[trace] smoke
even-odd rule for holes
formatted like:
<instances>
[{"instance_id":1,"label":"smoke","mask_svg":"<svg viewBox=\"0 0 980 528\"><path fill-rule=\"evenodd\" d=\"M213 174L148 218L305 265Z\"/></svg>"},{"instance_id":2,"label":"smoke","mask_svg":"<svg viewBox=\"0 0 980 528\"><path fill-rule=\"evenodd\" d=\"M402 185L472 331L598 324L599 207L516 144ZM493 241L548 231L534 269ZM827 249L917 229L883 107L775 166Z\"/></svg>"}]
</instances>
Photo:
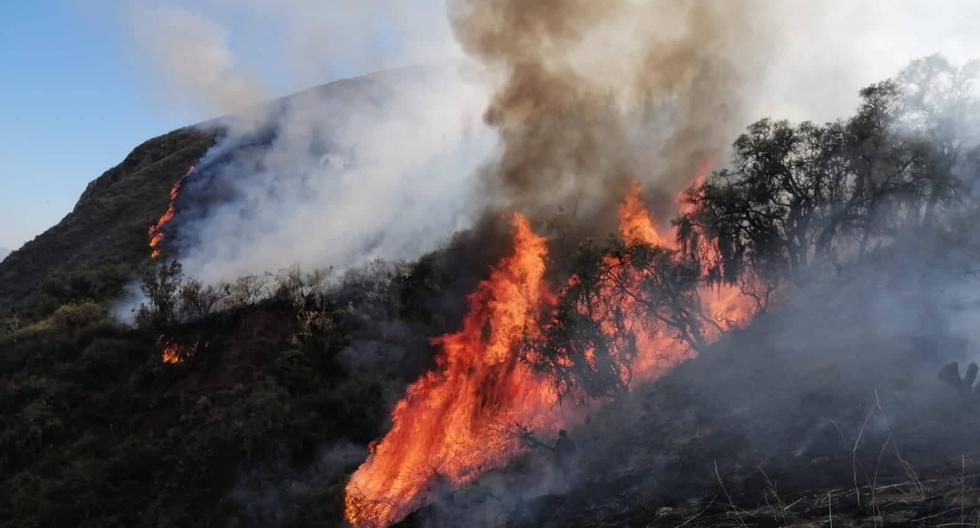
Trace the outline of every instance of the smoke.
<instances>
[{"instance_id":1,"label":"smoke","mask_svg":"<svg viewBox=\"0 0 980 528\"><path fill-rule=\"evenodd\" d=\"M385 0L366 2L246 1L211 0L177 7L141 2L131 9L134 33L162 79L168 80L181 100L208 106L210 112L236 112L235 116L217 122L224 135L188 180L179 202L173 243L188 275L211 282L298 265L308 269L330 267L344 269L376 257L391 260L415 258L472 221L472 182L476 167L493 147L493 138L479 119L487 94L474 78L464 80L458 51L436 1L411 5ZM305 87L327 78L421 62L426 64L326 86L259 106L259 93ZM274 59L275 67L255 64L251 51ZM248 38L229 32L250 30Z\"/></svg>"},{"instance_id":2,"label":"smoke","mask_svg":"<svg viewBox=\"0 0 980 528\"><path fill-rule=\"evenodd\" d=\"M286 88L292 90L322 83L325 78L341 78L414 63L441 62L459 55L443 13L442 0L423 0L407 3L396 0L244 0L209 0L222 13L244 14L262 21L256 28L264 40L276 47L281 56L283 69L293 85Z\"/></svg>"},{"instance_id":3,"label":"smoke","mask_svg":"<svg viewBox=\"0 0 980 528\"><path fill-rule=\"evenodd\" d=\"M232 127L188 182L180 202L176 246L188 273L209 282L288 266L349 268L371 258L412 259L459 231L506 210L517 210L559 233L602 234L612 231L616 205L632 181L642 181L659 218L670 217L669 200L707 160L723 166L731 140L750 122L766 116L824 120L851 113L859 87L886 77L912 57L940 50L959 60L978 38L964 32L963 2L936 7L932 3L763 1L555 0L449 1L447 26L439 24L431 39L415 38L432 27L425 16L436 11L409 11L392 2L330 4L331 16L313 3L296 0L282 5L254 0L241 5L270 18L270 26L293 29L280 48L295 79L319 79L323 71L348 72L455 54L455 45L445 42L448 27L471 61L470 65L398 70L317 89L271 105L260 122ZM665 462L648 460L653 447L624 456L622 446L642 445L632 434L676 440L699 435L704 416L679 411L656 423L644 406L666 411L690 403L706 414L739 429L757 449L791 445L798 454L813 448L816 426L786 420L812 393L847 395L838 422L850 427L875 389L896 388L896 399L913 398L917 389L935 390L934 369L950 357L969 357L950 343L975 341L975 300L953 294L976 287L971 280L939 270L947 253L939 252L905 270L919 241L913 237L904 251L884 260L898 268L886 277L900 288L882 286L882 262L873 262L835 283L798 291L779 318L720 346L739 361L709 359L682 371L679 378L702 397L694 402L668 391L661 401L626 401L595 431L585 463L611 474L609 452L619 457L626 471L653 467L668 477L682 477ZM211 102L215 84L240 85L244 77L229 53L211 53L214 68L187 89L200 91ZM493 484L495 495L513 490L503 511L517 510L526 498L560 491L561 478L545 484ZM456 522L460 514L452 503L439 503ZM223 38L197 40L227 51ZM379 33L403 40L392 48ZM669 429L669 418L678 418L679 432ZM921 409L911 409L902 417L912 420ZM492 90L473 80L490 78ZM395 324L391 335L409 334ZM739 407L753 410L748 420Z\"/></svg>"},{"instance_id":4,"label":"smoke","mask_svg":"<svg viewBox=\"0 0 980 528\"><path fill-rule=\"evenodd\" d=\"M612 204L624 195L630 181L650 182L672 191L692 177L698 164L719 155L745 120L742 83L761 67L761 48L774 42L770 22L754 11L761 3L589 1L579 0L528 3L516 1L490 3L462 0L451 3L450 16L457 36L468 53L502 78L489 104L485 120L499 131L503 147L499 159L486 169L485 185L495 193L495 208L519 210L540 219L552 219L560 214L575 224L589 223L601 213L600 228L608 232Z\"/></svg>"},{"instance_id":5,"label":"smoke","mask_svg":"<svg viewBox=\"0 0 980 528\"><path fill-rule=\"evenodd\" d=\"M486 121L498 131L503 147L499 157L486 167L483 181L495 209L517 209L540 220L578 229L587 224L594 235L609 233L612 207L633 179L671 196L694 177L697 167L707 160L723 166L731 141L750 122L766 116L826 120L849 113L857 103L857 89L892 74L912 58L942 51L959 61L979 41L957 13L977 8L960 3L934 11L933 3L847 2L750 2L627 0L600 2L573 0L487 2L460 0L450 2L449 14L456 35L468 55L498 75L499 83L488 105ZM668 201L655 194L651 198L659 213L670 213Z\"/></svg>"},{"instance_id":6,"label":"smoke","mask_svg":"<svg viewBox=\"0 0 980 528\"><path fill-rule=\"evenodd\" d=\"M128 32L136 46L141 62L169 104L200 119L229 112L238 113L276 94L295 92L328 80L365 74L374 71L417 63L440 62L459 57L439 0L421 0L410 5L394 0L349 1L278 0L137 0L124 5Z\"/></svg>"},{"instance_id":7,"label":"smoke","mask_svg":"<svg viewBox=\"0 0 980 528\"><path fill-rule=\"evenodd\" d=\"M260 83L243 72L228 46L228 35L225 28L204 14L176 7L140 4L143 8L130 10L130 21L135 41L141 53L161 73L158 77L165 85L164 93L170 94L172 104L179 106L202 107L207 110L214 109L220 112L242 112L268 96Z\"/></svg>"},{"instance_id":8,"label":"smoke","mask_svg":"<svg viewBox=\"0 0 980 528\"><path fill-rule=\"evenodd\" d=\"M857 102L857 89L892 75L914 58L938 53L959 64L975 58L980 39L969 22L980 14L980 6L973 2L956 0L939 3L926 0L911 0L898 3L885 0L854 2L843 0L816 2L790 0L771 7L778 10L781 25L787 28L781 34L778 46L766 52L769 72L760 83L758 96L752 98L751 116L777 116L799 121L804 120L827 121L852 112Z\"/></svg>"},{"instance_id":9,"label":"smoke","mask_svg":"<svg viewBox=\"0 0 980 528\"><path fill-rule=\"evenodd\" d=\"M342 270L373 258L412 259L468 224L471 175L494 143L478 119L484 98L478 86L461 81L453 68L415 68L359 79L318 89L284 100L261 129L223 139L186 185L180 209L179 247L186 272L207 282L296 265L309 269L331 266Z\"/></svg>"},{"instance_id":10,"label":"smoke","mask_svg":"<svg viewBox=\"0 0 980 528\"><path fill-rule=\"evenodd\" d=\"M280 454L284 460L270 460L265 463L242 468L237 482L227 499L238 507L227 526L260 526L282 523L287 514L289 507L309 498L338 483L366 454L364 448L344 441L339 441L320 447L314 463L300 470L292 470L285 455Z\"/></svg>"}]
</instances>

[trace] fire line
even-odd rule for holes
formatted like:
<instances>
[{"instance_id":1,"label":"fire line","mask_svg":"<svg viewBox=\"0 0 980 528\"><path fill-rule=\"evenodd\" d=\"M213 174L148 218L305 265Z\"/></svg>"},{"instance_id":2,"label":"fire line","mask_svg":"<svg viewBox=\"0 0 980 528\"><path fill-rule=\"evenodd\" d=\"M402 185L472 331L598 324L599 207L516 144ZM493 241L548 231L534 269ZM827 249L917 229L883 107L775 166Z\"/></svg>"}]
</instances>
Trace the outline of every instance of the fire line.
<instances>
[{"instance_id":1,"label":"fire line","mask_svg":"<svg viewBox=\"0 0 980 528\"><path fill-rule=\"evenodd\" d=\"M176 202L182 187L186 178L195 170L195 166L192 165L184 176L177 180L169 192L169 203L165 212L148 231L149 239L148 245L151 251L151 258L154 259L160 256L163 242L166 237L164 229L174 218L176 211Z\"/></svg>"}]
</instances>

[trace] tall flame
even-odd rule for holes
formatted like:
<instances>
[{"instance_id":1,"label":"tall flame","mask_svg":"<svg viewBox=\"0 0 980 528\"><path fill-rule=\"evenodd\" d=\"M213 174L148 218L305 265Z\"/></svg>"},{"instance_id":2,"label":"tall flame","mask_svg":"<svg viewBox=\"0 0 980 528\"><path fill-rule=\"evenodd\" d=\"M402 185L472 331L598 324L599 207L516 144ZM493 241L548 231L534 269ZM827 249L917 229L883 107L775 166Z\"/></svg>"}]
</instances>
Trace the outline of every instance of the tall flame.
<instances>
[{"instance_id":1,"label":"tall flame","mask_svg":"<svg viewBox=\"0 0 980 528\"><path fill-rule=\"evenodd\" d=\"M556 386L519 360L523 342L541 338L539 322L557 302L544 280L547 253L546 240L533 233L525 217L514 215L513 254L501 260L469 297L469 308L461 331L432 340L442 346L436 368L411 385L392 413L392 427L385 437L371 446L369 458L354 472L346 488L345 511L348 522L360 528L380 528L390 526L426 503L439 485L458 486L469 482L487 470L502 466L522 449L513 428L516 423L546 433L580 421L581 413L560 406ZM630 381L654 381L678 364L696 356L696 352L618 287L604 284L597 306L586 307L589 314L599 314L599 327L616 349L612 353L624 358L629 339L618 335L609 313L626 314L625 326L635 336L636 354L623 375ZM756 305L734 285L711 285L706 282L697 291L706 319L699 331L708 342L754 317ZM643 244L677 250L676 233L660 234L641 197L639 184L634 184L619 208L620 232L626 244ZM619 285L638 285L642 277L611 255L605 261L618 274L613 282ZM699 170L701 179L711 167L707 163ZM578 279L570 278L569 287Z\"/></svg>"},{"instance_id":2,"label":"tall flame","mask_svg":"<svg viewBox=\"0 0 980 528\"><path fill-rule=\"evenodd\" d=\"M667 243L654 226L654 222L647 209L640 194L641 186L639 182L634 181L631 186L630 191L619 207L618 214L620 222L619 226L620 234L628 244L639 243L657 246L663 246Z\"/></svg>"},{"instance_id":3,"label":"tall flame","mask_svg":"<svg viewBox=\"0 0 980 528\"><path fill-rule=\"evenodd\" d=\"M169 202L168 207L164 213L148 231L149 237L149 247L151 251L151 258L158 258L161 252L161 245L165 238L164 227L173 220L176 212L176 201L186 178L189 175L194 171L195 167L192 165L184 176L177 180L172 187L169 193Z\"/></svg>"},{"instance_id":4,"label":"tall flame","mask_svg":"<svg viewBox=\"0 0 980 528\"><path fill-rule=\"evenodd\" d=\"M502 465L522 448L513 430L515 422L536 429L553 429L561 423L555 390L519 359L521 340L538 332L537 321L540 311L553 302L543 279L547 252L545 239L533 233L526 218L514 215L513 253L494 266L489 278L481 282L469 298L469 309L460 331L433 340L443 348L437 359L438 368L412 384L393 411L391 431L379 442L372 446L370 456L349 480L345 502L347 519L359 527L384 527L400 520L424 503L429 493L442 482L458 485L469 482L483 472Z\"/></svg>"}]
</instances>

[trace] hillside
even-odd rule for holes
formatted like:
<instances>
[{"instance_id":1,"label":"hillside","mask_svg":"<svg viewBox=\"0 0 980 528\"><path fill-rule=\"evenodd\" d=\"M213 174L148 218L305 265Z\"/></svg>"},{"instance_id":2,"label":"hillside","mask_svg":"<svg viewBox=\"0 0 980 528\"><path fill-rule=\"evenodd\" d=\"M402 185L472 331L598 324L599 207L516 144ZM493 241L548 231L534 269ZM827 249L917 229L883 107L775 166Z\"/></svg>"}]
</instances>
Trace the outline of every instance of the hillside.
<instances>
[{"instance_id":1,"label":"hillside","mask_svg":"<svg viewBox=\"0 0 980 528\"><path fill-rule=\"evenodd\" d=\"M215 143L215 133L192 128L183 128L147 141L137 147L118 165L110 169L89 184L72 211L57 224L12 253L0 263L0 314L14 308L27 315L48 313L61 304L86 300L105 301L117 296L142 261L147 258L147 229L167 208L169 188Z\"/></svg>"}]
</instances>

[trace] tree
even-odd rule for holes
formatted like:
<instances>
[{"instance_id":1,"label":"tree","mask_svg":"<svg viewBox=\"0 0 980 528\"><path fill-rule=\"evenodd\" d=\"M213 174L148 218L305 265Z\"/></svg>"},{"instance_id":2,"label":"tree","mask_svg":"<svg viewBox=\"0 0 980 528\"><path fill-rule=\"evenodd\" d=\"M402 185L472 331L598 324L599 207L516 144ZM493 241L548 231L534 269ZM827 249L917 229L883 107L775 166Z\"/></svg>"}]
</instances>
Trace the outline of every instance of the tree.
<instances>
[{"instance_id":1,"label":"tree","mask_svg":"<svg viewBox=\"0 0 980 528\"><path fill-rule=\"evenodd\" d=\"M141 289L149 301L149 305L142 305L137 316L138 322L142 324L171 324L177 319L178 293L181 287L183 274L181 265L176 259L156 265L151 265L143 269Z\"/></svg>"},{"instance_id":2,"label":"tree","mask_svg":"<svg viewBox=\"0 0 980 528\"><path fill-rule=\"evenodd\" d=\"M237 306L245 305L249 305L261 299L265 293L267 281L265 277L253 275L249 275L238 278L228 289L230 302Z\"/></svg>"},{"instance_id":3,"label":"tree","mask_svg":"<svg viewBox=\"0 0 980 528\"><path fill-rule=\"evenodd\" d=\"M580 248L573 264L574 275L558 295L558 302L553 315L544 326L541 336L529 336L524 359L535 369L553 378L560 398L576 390L587 397L617 397L628 389L633 377L633 365L639 352L638 341L664 335L684 343L695 350L704 351L707 344L704 329L716 324L707 316L702 308L697 289L701 279L698 266L677 251L641 243L628 244L613 238L607 248L600 248L587 243Z\"/></svg>"},{"instance_id":4,"label":"tree","mask_svg":"<svg viewBox=\"0 0 980 528\"><path fill-rule=\"evenodd\" d=\"M689 254L696 254L698 244L715 244L721 257L716 269L707 270L710 276L731 282L739 280L744 269L751 269L771 283L786 278L797 282L814 273L837 269L846 262L891 243L908 232L938 227L945 220L939 212L955 205L976 164L978 135L973 125L980 113L974 92L979 68L975 63L958 69L937 56L915 61L894 79L872 85L860 91L862 101L854 118L818 126L807 121L794 127L787 122L764 119L750 126L734 143L732 167L715 173L711 180L692 189L687 196L688 210L678 221L680 237Z\"/></svg>"},{"instance_id":5,"label":"tree","mask_svg":"<svg viewBox=\"0 0 980 528\"><path fill-rule=\"evenodd\" d=\"M560 397L565 397L575 388L591 397L614 396L625 392L632 377L631 364L636 354L635 329L628 327L628 315L623 306L609 295L611 286L610 275L616 271L601 249L588 243L579 248L573 266L575 274L558 296L559 301L553 316L544 327L540 339L529 339L524 358L532 367L553 379Z\"/></svg>"},{"instance_id":6,"label":"tree","mask_svg":"<svg viewBox=\"0 0 980 528\"><path fill-rule=\"evenodd\" d=\"M706 236L719 248L722 270L709 270L721 279L734 282L747 264L769 276L798 274L808 268L817 255L832 261L834 236L851 226L854 216L847 198L853 183L844 157L845 131L841 123L832 123L822 127L806 122L794 128L787 122L764 119L752 125L735 141L732 168L715 173L712 180L692 190L687 197L693 209L678 220L682 242L689 246L707 242L695 237Z\"/></svg>"},{"instance_id":7,"label":"tree","mask_svg":"<svg viewBox=\"0 0 980 528\"><path fill-rule=\"evenodd\" d=\"M197 319L204 318L210 315L220 306L224 299L225 295L221 290L210 285L205 286L200 282L196 280L188 280L181 286L179 294L180 307L180 311L184 319Z\"/></svg>"}]
</instances>

